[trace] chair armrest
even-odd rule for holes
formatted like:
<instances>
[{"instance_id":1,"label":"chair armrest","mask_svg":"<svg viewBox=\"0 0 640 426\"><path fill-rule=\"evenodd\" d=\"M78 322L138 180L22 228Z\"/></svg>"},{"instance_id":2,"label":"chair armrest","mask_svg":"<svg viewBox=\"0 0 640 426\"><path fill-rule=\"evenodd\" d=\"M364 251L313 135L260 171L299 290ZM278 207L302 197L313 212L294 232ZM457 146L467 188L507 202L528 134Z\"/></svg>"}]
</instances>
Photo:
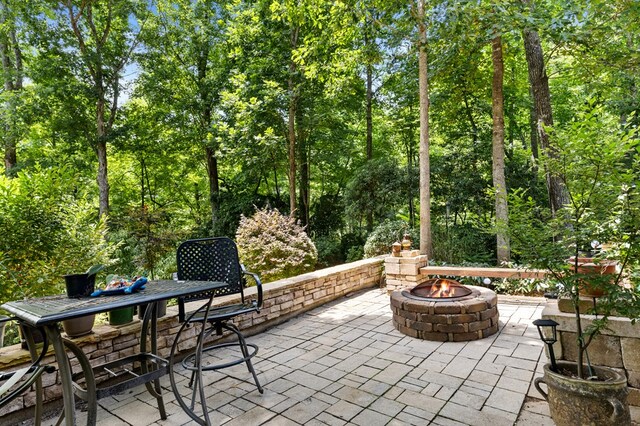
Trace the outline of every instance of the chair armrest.
<instances>
[{"instance_id":1,"label":"chair armrest","mask_svg":"<svg viewBox=\"0 0 640 426\"><path fill-rule=\"evenodd\" d=\"M9 317L4 315L0 315L0 324L12 321L18 321L18 318L14 317Z\"/></svg>"},{"instance_id":2,"label":"chair armrest","mask_svg":"<svg viewBox=\"0 0 640 426\"><path fill-rule=\"evenodd\" d=\"M52 365L45 365L41 364L47 353L49 344L46 333L42 329L43 339L43 343L39 355L34 347L29 348L32 358L32 362L30 366L10 372L0 372L0 408L5 406L20 395L34 384L38 380L43 373L54 373L56 368ZM17 318L13 317L0 319L0 323L8 321L15 321L21 323L29 337L27 341L32 341L33 339L30 335L32 327L22 322Z\"/></svg>"},{"instance_id":3,"label":"chair armrest","mask_svg":"<svg viewBox=\"0 0 640 426\"><path fill-rule=\"evenodd\" d=\"M243 274L246 275L251 276L255 282L257 287L258 303L257 307L260 308L262 307L263 299L262 283L258 275L257 274L246 270L246 268L241 263L241 269Z\"/></svg>"}]
</instances>

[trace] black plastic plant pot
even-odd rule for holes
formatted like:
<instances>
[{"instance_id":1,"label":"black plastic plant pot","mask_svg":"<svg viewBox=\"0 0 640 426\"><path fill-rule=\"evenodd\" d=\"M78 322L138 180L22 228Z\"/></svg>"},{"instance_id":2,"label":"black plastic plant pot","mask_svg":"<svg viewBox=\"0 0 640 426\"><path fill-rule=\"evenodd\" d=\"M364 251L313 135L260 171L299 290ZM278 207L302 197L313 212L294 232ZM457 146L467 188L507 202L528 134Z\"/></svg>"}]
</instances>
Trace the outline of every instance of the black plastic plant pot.
<instances>
[{"instance_id":1,"label":"black plastic plant pot","mask_svg":"<svg viewBox=\"0 0 640 426\"><path fill-rule=\"evenodd\" d=\"M65 279L67 296L71 298L89 297L95 290L95 281L96 275L89 275L85 273L81 274L72 274L63 276Z\"/></svg>"},{"instance_id":2,"label":"black plastic plant pot","mask_svg":"<svg viewBox=\"0 0 640 426\"><path fill-rule=\"evenodd\" d=\"M158 307L157 316L158 318L162 317L166 315L167 302L168 301L165 300L158 302ZM146 311L148 304L142 304L137 306L138 314L138 318L142 320Z\"/></svg>"}]
</instances>

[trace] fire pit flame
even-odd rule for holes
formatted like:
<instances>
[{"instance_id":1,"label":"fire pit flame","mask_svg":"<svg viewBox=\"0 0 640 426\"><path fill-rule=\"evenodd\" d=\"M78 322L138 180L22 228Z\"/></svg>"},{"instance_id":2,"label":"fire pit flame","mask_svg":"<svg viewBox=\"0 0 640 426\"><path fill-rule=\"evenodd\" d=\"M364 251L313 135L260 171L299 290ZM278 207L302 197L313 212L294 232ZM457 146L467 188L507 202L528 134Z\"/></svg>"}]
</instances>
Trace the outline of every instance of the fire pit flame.
<instances>
[{"instance_id":1,"label":"fire pit flame","mask_svg":"<svg viewBox=\"0 0 640 426\"><path fill-rule=\"evenodd\" d=\"M436 298L445 297L455 297L455 287L451 288L446 281L441 283L437 281L437 282L432 285L428 297Z\"/></svg>"},{"instance_id":2,"label":"fire pit flame","mask_svg":"<svg viewBox=\"0 0 640 426\"><path fill-rule=\"evenodd\" d=\"M433 298L437 299L450 298L457 298L466 296L472 293L470 290L456 281L448 279L436 278L419 285L410 290L411 295L423 298Z\"/></svg>"}]
</instances>

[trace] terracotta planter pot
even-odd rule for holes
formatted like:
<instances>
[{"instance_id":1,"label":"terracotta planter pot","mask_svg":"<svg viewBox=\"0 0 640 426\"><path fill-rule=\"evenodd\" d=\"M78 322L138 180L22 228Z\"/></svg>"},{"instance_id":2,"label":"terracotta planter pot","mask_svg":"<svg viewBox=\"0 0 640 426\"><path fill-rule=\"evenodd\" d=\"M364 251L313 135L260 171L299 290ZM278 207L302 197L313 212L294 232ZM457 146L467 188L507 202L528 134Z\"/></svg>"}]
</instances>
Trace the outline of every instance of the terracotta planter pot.
<instances>
[{"instance_id":1,"label":"terracotta planter pot","mask_svg":"<svg viewBox=\"0 0 640 426\"><path fill-rule=\"evenodd\" d=\"M94 314L68 320L62 321L63 328L66 334L70 337L77 337L85 335L91 333L94 324L95 318L95 314Z\"/></svg>"},{"instance_id":2,"label":"terracotta planter pot","mask_svg":"<svg viewBox=\"0 0 640 426\"><path fill-rule=\"evenodd\" d=\"M610 275L608 282L613 283L617 272L617 262L606 260L595 262L593 258L587 258L579 257L577 267L576 269L575 257L571 257L568 261L575 273L587 275ZM597 298L606 294L606 289L602 287L603 280L599 281L600 285L594 285L586 280L580 280L580 293L585 296Z\"/></svg>"},{"instance_id":3,"label":"terracotta planter pot","mask_svg":"<svg viewBox=\"0 0 640 426\"><path fill-rule=\"evenodd\" d=\"M557 426L590 425L605 426L609 425L622 426L630 425L631 421L629 407L626 399L628 393L626 376L618 371L604 367L592 367L600 380L594 381L575 378L551 371L551 365L547 363L544 367L544 377L535 379L534 384L536 388L548 402L552 419ZM557 364L560 371L568 371L575 375L578 364L559 360ZM548 393L544 391L539 384L547 384Z\"/></svg>"}]
</instances>

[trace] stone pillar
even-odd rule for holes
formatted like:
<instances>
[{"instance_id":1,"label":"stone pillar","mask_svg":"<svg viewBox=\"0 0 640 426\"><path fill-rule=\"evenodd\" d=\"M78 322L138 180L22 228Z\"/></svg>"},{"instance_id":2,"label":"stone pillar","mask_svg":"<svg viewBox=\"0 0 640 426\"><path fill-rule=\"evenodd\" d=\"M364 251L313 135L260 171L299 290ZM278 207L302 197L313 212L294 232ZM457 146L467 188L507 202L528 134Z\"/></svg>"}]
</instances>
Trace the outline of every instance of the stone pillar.
<instances>
[{"instance_id":1,"label":"stone pillar","mask_svg":"<svg viewBox=\"0 0 640 426\"><path fill-rule=\"evenodd\" d=\"M411 288L427 280L429 276L420 272L420 268L427 266L428 260L427 255L420 255L418 250L404 250L400 252L400 256L390 256L385 259L386 286L388 294L398 289Z\"/></svg>"}]
</instances>

